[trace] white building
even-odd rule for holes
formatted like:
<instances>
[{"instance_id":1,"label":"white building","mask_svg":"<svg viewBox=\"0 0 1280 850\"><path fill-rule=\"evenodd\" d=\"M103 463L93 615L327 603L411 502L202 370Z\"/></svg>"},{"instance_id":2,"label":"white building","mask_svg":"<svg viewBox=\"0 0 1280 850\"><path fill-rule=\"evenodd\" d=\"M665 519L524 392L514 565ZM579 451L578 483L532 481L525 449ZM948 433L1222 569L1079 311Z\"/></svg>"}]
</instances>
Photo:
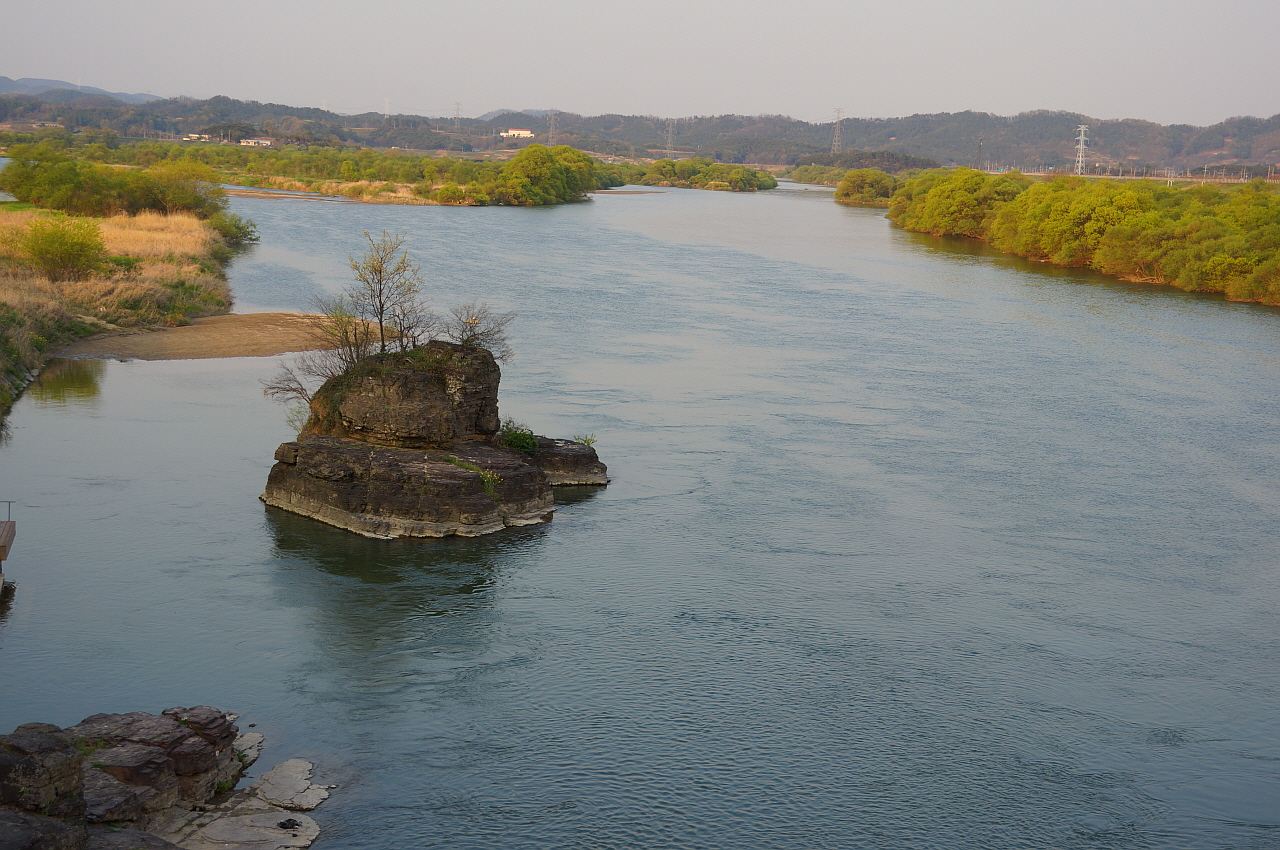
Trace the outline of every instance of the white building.
<instances>
[{"instance_id":1,"label":"white building","mask_svg":"<svg viewBox=\"0 0 1280 850\"><path fill-rule=\"evenodd\" d=\"M499 135L504 138L532 138L534 135L533 131L526 129L510 128Z\"/></svg>"},{"instance_id":2,"label":"white building","mask_svg":"<svg viewBox=\"0 0 1280 850\"><path fill-rule=\"evenodd\" d=\"M238 143L242 146L263 147L272 147L274 139L254 139L244 138Z\"/></svg>"}]
</instances>

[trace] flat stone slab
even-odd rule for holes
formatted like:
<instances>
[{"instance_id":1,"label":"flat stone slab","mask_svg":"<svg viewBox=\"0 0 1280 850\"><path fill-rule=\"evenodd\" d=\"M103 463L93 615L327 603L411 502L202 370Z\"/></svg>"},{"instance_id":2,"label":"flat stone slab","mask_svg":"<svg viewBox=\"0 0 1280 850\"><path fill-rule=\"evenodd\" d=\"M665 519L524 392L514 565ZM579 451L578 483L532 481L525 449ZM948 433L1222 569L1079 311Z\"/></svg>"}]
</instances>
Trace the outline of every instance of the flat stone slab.
<instances>
[{"instance_id":1,"label":"flat stone slab","mask_svg":"<svg viewBox=\"0 0 1280 850\"><path fill-rule=\"evenodd\" d=\"M247 732L239 735L235 740L233 746L240 758L243 765L247 767L255 763L260 756L266 739L262 733L254 732Z\"/></svg>"},{"instance_id":2,"label":"flat stone slab","mask_svg":"<svg viewBox=\"0 0 1280 850\"><path fill-rule=\"evenodd\" d=\"M273 768L251 786L250 790L269 804L295 811L309 811L321 804L329 795L328 786L314 784L309 781L315 765L300 759L290 759Z\"/></svg>"},{"instance_id":3,"label":"flat stone slab","mask_svg":"<svg viewBox=\"0 0 1280 850\"><path fill-rule=\"evenodd\" d=\"M318 824L300 811L313 809L328 797L330 787L311 783L310 778L315 765L300 759L291 759L273 768L248 788L235 792L222 803L193 811L171 809L166 823L156 825L154 832L184 850L274 850L309 847L321 833Z\"/></svg>"},{"instance_id":4,"label":"flat stone slab","mask_svg":"<svg viewBox=\"0 0 1280 850\"><path fill-rule=\"evenodd\" d=\"M314 820L305 815L276 812L266 812L254 814L225 816L216 820L179 845L187 850L232 850L236 848L251 848L255 850L277 850L281 848L305 848L310 846L319 835L320 829Z\"/></svg>"}]
</instances>

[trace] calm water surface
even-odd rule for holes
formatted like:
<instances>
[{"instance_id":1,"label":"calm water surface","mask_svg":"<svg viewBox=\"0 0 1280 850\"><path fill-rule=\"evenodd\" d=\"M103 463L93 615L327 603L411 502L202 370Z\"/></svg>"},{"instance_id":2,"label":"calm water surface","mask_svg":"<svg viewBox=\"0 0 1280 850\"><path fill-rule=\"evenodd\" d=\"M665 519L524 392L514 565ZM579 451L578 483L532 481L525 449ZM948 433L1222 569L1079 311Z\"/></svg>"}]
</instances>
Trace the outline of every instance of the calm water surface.
<instances>
[{"instance_id":1,"label":"calm water surface","mask_svg":"<svg viewBox=\"0 0 1280 850\"><path fill-rule=\"evenodd\" d=\"M405 232L442 306L478 296L519 314L501 409L548 435L593 434L615 480L606 490L563 492L555 523L474 540L371 541L263 507L258 500L275 445L289 436L281 410L259 395L275 359L60 364L17 405L0 458L0 498L17 499L18 543L6 569L21 589L0 623L0 728L34 720L71 724L92 713L206 703L239 710L269 738L260 770L291 756L312 759L339 788L317 815L326 831L317 848L1280 848L1280 524L1280 312L1025 264L974 245L893 231L878 211L838 208L823 191L790 186L753 196L691 191L609 196L562 209L443 209L240 199L235 208L259 222L264 242L231 270L239 311L296 310L344 284L363 230Z\"/></svg>"}]
</instances>

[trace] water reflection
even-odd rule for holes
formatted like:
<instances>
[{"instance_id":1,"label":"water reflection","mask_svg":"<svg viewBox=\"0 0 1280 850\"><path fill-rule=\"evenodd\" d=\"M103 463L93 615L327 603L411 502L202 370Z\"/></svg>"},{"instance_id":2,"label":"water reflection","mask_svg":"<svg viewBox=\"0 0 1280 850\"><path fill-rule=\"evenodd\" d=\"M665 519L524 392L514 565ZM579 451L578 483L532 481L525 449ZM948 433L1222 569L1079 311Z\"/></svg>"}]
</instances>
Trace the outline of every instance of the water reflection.
<instances>
[{"instance_id":1,"label":"water reflection","mask_svg":"<svg viewBox=\"0 0 1280 850\"><path fill-rule=\"evenodd\" d=\"M37 380L30 385L27 392L38 404L46 406L74 406L91 407L96 406L100 394L105 365L103 360L82 360L54 358L49 360Z\"/></svg>"},{"instance_id":2,"label":"water reflection","mask_svg":"<svg viewBox=\"0 0 1280 850\"><path fill-rule=\"evenodd\" d=\"M16 592L16 585L6 581L0 588L0 627L4 626L8 619L12 605L12 601Z\"/></svg>"},{"instance_id":3,"label":"water reflection","mask_svg":"<svg viewBox=\"0 0 1280 850\"><path fill-rule=\"evenodd\" d=\"M544 547L546 526L508 530L503 534L477 538L379 540L364 538L279 509L266 508L266 526L273 543L276 591L292 606L310 610L310 629L314 636L314 657L306 684L298 686L316 700L336 706L348 720L375 720L379 725L406 721L422 700L439 700L441 691L469 693L479 687L476 671L509 663L514 649L502 641L502 616L495 611L494 593L513 559L523 559Z\"/></svg>"},{"instance_id":4,"label":"water reflection","mask_svg":"<svg viewBox=\"0 0 1280 850\"><path fill-rule=\"evenodd\" d=\"M273 541L274 555L282 560L305 563L317 570L335 577L357 581L362 585L412 585L420 590L430 587L439 595L454 596L474 593L489 585L493 558L501 547L495 537L379 540L363 537L290 512L268 507L265 520ZM518 535L519 531L507 530Z\"/></svg>"}]
</instances>

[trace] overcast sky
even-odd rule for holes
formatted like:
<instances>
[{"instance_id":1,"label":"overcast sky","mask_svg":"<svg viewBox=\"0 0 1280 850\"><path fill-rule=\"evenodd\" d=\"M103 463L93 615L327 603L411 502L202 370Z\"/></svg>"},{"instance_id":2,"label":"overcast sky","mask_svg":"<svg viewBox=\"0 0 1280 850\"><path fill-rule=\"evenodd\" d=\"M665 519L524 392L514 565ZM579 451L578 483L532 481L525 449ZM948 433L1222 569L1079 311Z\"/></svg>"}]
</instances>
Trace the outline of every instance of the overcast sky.
<instances>
[{"instance_id":1,"label":"overcast sky","mask_svg":"<svg viewBox=\"0 0 1280 850\"><path fill-rule=\"evenodd\" d=\"M201 0L5 0L0 15L0 76L62 79L115 91L206 97L218 95L353 112L379 111L452 116L457 102L467 117L502 108L671 116L780 113L815 122L831 121L838 106L846 116L879 117L972 110L1008 115L1032 109L1069 110L1100 118L1140 118L1166 123L1211 124L1234 115L1280 114L1280 3L1275 0L1078 0L1066 4L1025 0L683 0L456 0L446 3L423 0Z\"/></svg>"}]
</instances>

